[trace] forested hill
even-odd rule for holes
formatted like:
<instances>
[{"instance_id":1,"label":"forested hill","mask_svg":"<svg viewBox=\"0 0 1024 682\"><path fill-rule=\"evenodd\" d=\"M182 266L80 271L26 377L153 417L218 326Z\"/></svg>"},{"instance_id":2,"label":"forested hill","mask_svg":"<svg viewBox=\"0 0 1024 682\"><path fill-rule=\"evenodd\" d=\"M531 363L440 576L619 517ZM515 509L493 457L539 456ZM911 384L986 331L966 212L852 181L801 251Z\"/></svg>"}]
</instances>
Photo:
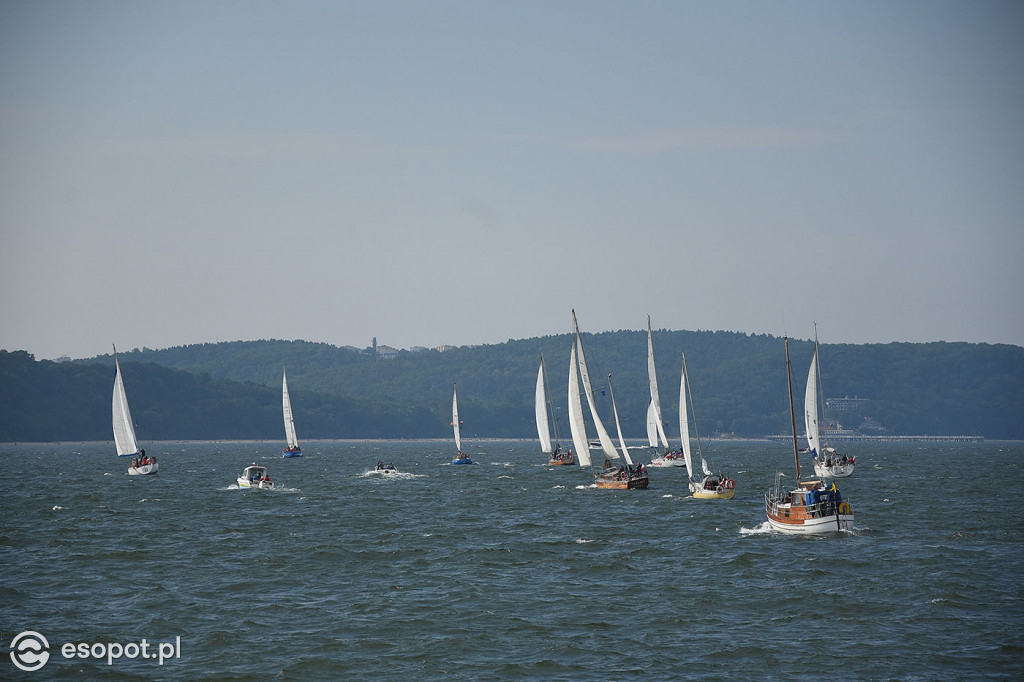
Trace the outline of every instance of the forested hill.
<instances>
[{"instance_id":1,"label":"forested hill","mask_svg":"<svg viewBox=\"0 0 1024 682\"><path fill-rule=\"evenodd\" d=\"M282 438L280 387L282 368L287 370L300 438L445 437L450 435L451 382L458 381L463 433L469 437L534 437L533 396L539 360L542 352L564 440L569 437L564 422L570 336L566 334L481 346L399 353L387 358L365 351L300 341L228 342L122 353L121 362L132 410L143 439L206 438ZM923 344L821 345L820 354L825 396L860 398L855 412L836 413L844 427L878 429L887 434L981 435L990 438L1024 439L1024 347L941 342ZM666 431L676 434L681 355L684 349L701 432L756 436L790 430L783 339L766 335L658 330L653 335ZM0 351L0 440L110 439L110 395L114 361L110 356L60 363L34 360L28 353ZM610 371L627 438L644 438L647 399L646 332L620 331L583 335L595 389L602 390ZM813 342L790 340L795 398L800 409ZM610 412L607 396L599 396L599 405Z\"/></svg>"}]
</instances>

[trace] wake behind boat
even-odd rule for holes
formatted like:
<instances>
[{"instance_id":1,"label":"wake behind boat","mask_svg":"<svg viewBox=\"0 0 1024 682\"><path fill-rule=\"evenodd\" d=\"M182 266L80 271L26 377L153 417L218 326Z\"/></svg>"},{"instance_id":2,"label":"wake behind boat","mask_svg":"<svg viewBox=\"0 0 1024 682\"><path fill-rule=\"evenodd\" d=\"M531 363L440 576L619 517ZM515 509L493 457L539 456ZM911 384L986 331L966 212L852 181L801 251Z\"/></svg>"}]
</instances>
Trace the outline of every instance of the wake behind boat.
<instances>
[{"instance_id":1,"label":"wake behind boat","mask_svg":"<svg viewBox=\"0 0 1024 682\"><path fill-rule=\"evenodd\" d=\"M282 385L282 403L283 415L286 439L286 448L282 453L285 458L303 457L302 452L298 442L294 422L292 409L286 376L286 371L283 370Z\"/></svg>"},{"instance_id":2,"label":"wake behind boat","mask_svg":"<svg viewBox=\"0 0 1024 682\"><path fill-rule=\"evenodd\" d=\"M788 380L797 486L787 491L782 490L781 473L776 476L774 488L765 494L765 509L768 522L773 529L788 534L821 534L853 529L854 515L851 505L844 501L834 482L829 486L818 480L801 482L801 475L792 390L792 380L787 337L785 340L787 375Z\"/></svg>"},{"instance_id":3,"label":"wake behind boat","mask_svg":"<svg viewBox=\"0 0 1024 682\"><path fill-rule=\"evenodd\" d=\"M266 467L253 464L245 468L242 473L237 479L237 484L240 489L247 489L251 488L260 489L273 489L274 485L269 476Z\"/></svg>"},{"instance_id":4,"label":"wake behind boat","mask_svg":"<svg viewBox=\"0 0 1024 682\"><path fill-rule=\"evenodd\" d=\"M473 464L471 459L461 448L460 422L458 412L457 389L457 383L453 382L452 420L455 444L457 449L457 453L455 457L450 463L454 465Z\"/></svg>"},{"instance_id":5,"label":"wake behind boat","mask_svg":"<svg viewBox=\"0 0 1024 682\"><path fill-rule=\"evenodd\" d=\"M115 445L118 457L134 457L127 473L131 475L146 475L158 473L159 467L155 457L148 457L144 450L139 449L123 381L115 345L114 352L116 372L112 398L112 422Z\"/></svg>"}]
</instances>

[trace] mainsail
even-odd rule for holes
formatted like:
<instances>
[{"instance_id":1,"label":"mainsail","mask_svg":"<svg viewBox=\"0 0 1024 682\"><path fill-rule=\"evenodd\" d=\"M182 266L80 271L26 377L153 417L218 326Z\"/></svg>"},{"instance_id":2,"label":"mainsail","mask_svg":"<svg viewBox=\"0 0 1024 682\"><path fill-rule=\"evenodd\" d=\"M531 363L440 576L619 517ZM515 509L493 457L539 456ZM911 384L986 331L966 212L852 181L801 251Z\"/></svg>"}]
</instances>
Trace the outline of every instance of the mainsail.
<instances>
[{"instance_id":1,"label":"mainsail","mask_svg":"<svg viewBox=\"0 0 1024 682\"><path fill-rule=\"evenodd\" d=\"M282 381L282 399L283 415L287 447L290 449L298 449L298 442L294 422L292 409L286 376L286 371L284 371Z\"/></svg>"},{"instance_id":2,"label":"mainsail","mask_svg":"<svg viewBox=\"0 0 1024 682\"><path fill-rule=\"evenodd\" d=\"M650 423L653 418L657 433L663 446L667 449L669 448L669 443L664 430L656 372L654 354L650 316L648 314L648 334L647 338L648 350L648 367L650 394L651 400L648 415L648 426L650 429ZM658 442L651 442L651 447L656 447ZM650 414L653 410L653 416Z\"/></svg>"},{"instance_id":3,"label":"mainsail","mask_svg":"<svg viewBox=\"0 0 1024 682\"><path fill-rule=\"evenodd\" d=\"M115 347L115 360L116 372L112 400L112 421L114 438L118 456L134 456L139 452L132 419L126 395Z\"/></svg>"},{"instance_id":4,"label":"mainsail","mask_svg":"<svg viewBox=\"0 0 1024 682\"><path fill-rule=\"evenodd\" d=\"M591 461L581 399L577 366L577 346L574 340L571 352L568 386L568 402L570 430L578 462L581 467L591 467Z\"/></svg>"},{"instance_id":5,"label":"mainsail","mask_svg":"<svg viewBox=\"0 0 1024 682\"><path fill-rule=\"evenodd\" d=\"M653 401L648 404L646 424L647 428L648 443L651 448L657 448L659 443L658 436L658 426L659 418L655 409Z\"/></svg>"},{"instance_id":6,"label":"mainsail","mask_svg":"<svg viewBox=\"0 0 1024 682\"><path fill-rule=\"evenodd\" d=\"M693 470L692 463L690 442L687 403L687 375L685 361L685 353L682 356L682 369L679 396L679 419L681 446L688 474L692 475Z\"/></svg>"},{"instance_id":7,"label":"mainsail","mask_svg":"<svg viewBox=\"0 0 1024 682\"><path fill-rule=\"evenodd\" d=\"M461 443L460 428L458 411L457 392L457 384L453 384L452 420L455 442L458 452L462 453Z\"/></svg>"},{"instance_id":8,"label":"mainsail","mask_svg":"<svg viewBox=\"0 0 1024 682\"><path fill-rule=\"evenodd\" d=\"M817 367L818 353L816 345L809 370L805 392L805 401L804 408L806 439L812 456L817 456L820 452L820 438L818 418L817 391Z\"/></svg>"},{"instance_id":9,"label":"mainsail","mask_svg":"<svg viewBox=\"0 0 1024 682\"><path fill-rule=\"evenodd\" d=\"M550 455L553 451L548 416L547 400L545 387L544 366L542 357L538 371L535 394L535 412L537 428L542 452Z\"/></svg>"},{"instance_id":10,"label":"mainsail","mask_svg":"<svg viewBox=\"0 0 1024 682\"><path fill-rule=\"evenodd\" d=\"M611 438L599 416L596 406L580 334L574 310L572 310L578 353L579 370L591 415L594 422L599 440L605 455L609 459L619 459L619 455Z\"/></svg>"}]
</instances>

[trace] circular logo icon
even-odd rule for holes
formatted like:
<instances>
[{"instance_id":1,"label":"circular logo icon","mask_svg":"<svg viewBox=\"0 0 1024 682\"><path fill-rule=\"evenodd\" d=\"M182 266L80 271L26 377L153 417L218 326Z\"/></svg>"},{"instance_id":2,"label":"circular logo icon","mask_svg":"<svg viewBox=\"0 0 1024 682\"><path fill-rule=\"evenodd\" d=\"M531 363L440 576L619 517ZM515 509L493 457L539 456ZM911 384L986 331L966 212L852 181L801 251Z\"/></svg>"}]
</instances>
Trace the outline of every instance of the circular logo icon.
<instances>
[{"instance_id":1,"label":"circular logo icon","mask_svg":"<svg viewBox=\"0 0 1024 682\"><path fill-rule=\"evenodd\" d=\"M47 650L49 645L45 637L34 631L24 631L16 636L11 643L11 658L15 666L24 671L30 672L40 669L47 663L50 654Z\"/></svg>"}]
</instances>

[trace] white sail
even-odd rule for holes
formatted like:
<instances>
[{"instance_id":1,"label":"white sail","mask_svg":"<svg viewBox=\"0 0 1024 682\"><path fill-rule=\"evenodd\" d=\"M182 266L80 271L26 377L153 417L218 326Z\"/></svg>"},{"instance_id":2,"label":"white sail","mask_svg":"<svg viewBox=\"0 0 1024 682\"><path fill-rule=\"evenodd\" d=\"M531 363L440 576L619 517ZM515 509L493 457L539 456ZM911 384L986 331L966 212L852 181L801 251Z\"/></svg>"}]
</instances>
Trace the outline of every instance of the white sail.
<instances>
[{"instance_id":1,"label":"white sail","mask_svg":"<svg viewBox=\"0 0 1024 682\"><path fill-rule=\"evenodd\" d=\"M457 385L453 384L452 420L455 442L458 452L462 453L461 442L457 397Z\"/></svg>"},{"instance_id":2,"label":"white sail","mask_svg":"<svg viewBox=\"0 0 1024 682\"><path fill-rule=\"evenodd\" d=\"M619 459L619 455L609 434L599 416L594 399L581 338L574 310L573 316L578 354L579 371L590 411L601 446L607 458L612 459Z\"/></svg>"},{"instance_id":3,"label":"white sail","mask_svg":"<svg viewBox=\"0 0 1024 682\"><path fill-rule=\"evenodd\" d=\"M664 430L658 385L656 373L650 316L648 314L648 334L647 338L648 348L648 366L649 382L651 401L655 415L654 416L657 433L660 438L662 444L666 449L669 448L669 442ZM657 443L652 443L652 447L656 447Z\"/></svg>"},{"instance_id":4,"label":"white sail","mask_svg":"<svg viewBox=\"0 0 1024 682\"><path fill-rule=\"evenodd\" d=\"M535 394L535 412L537 428L542 452L546 454L551 454L553 450L550 434L550 430L548 418L547 402L544 378L544 367L542 358L538 371Z\"/></svg>"},{"instance_id":5,"label":"white sail","mask_svg":"<svg viewBox=\"0 0 1024 682\"><path fill-rule=\"evenodd\" d=\"M112 400L112 421L115 444L118 456L134 456L139 450L121 373L115 349L115 360L116 372Z\"/></svg>"},{"instance_id":6,"label":"white sail","mask_svg":"<svg viewBox=\"0 0 1024 682\"><path fill-rule=\"evenodd\" d=\"M817 393L817 345L815 350L809 370L805 392L805 399L804 410L806 438L812 456L816 456L821 453L818 416Z\"/></svg>"},{"instance_id":7,"label":"white sail","mask_svg":"<svg viewBox=\"0 0 1024 682\"><path fill-rule=\"evenodd\" d=\"M286 376L286 371L283 371L282 386L282 400L283 416L287 446L290 450L298 448L298 442L294 422L292 409Z\"/></svg>"},{"instance_id":8,"label":"white sail","mask_svg":"<svg viewBox=\"0 0 1024 682\"><path fill-rule=\"evenodd\" d=\"M683 354L679 399L679 419L681 446L688 474L692 476L692 464L689 431L686 388L687 382L687 375L685 361L685 354Z\"/></svg>"},{"instance_id":9,"label":"white sail","mask_svg":"<svg viewBox=\"0 0 1024 682\"><path fill-rule=\"evenodd\" d=\"M571 354L568 387L568 403L570 430L578 462L581 467L591 467L591 461L580 393L579 381L577 369L577 360L576 343L574 339Z\"/></svg>"},{"instance_id":10,"label":"white sail","mask_svg":"<svg viewBox=\"0 0 1024 682\"><path fill-rule=\"evenodd\" d=\"M611 375L609 375L608 379L611 396L613 411L618 438L623 457L629 466L634 464L629 456L628 450L623 438L619 416L616 405L612 386Z\"/></svg>"},{"instance_id":11,"label":"white sail","mask_svg":"<svg viewBox=\"0 0 1024 682\"><path fill-rule=\"evenodd\" d=\"M659 442L658 435L657 423L659 420L652 400L648 405L647 414L647 420L646 424L647 428L648 443L651 448L657 448Z\"/></svg>"}]
</instances>

